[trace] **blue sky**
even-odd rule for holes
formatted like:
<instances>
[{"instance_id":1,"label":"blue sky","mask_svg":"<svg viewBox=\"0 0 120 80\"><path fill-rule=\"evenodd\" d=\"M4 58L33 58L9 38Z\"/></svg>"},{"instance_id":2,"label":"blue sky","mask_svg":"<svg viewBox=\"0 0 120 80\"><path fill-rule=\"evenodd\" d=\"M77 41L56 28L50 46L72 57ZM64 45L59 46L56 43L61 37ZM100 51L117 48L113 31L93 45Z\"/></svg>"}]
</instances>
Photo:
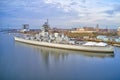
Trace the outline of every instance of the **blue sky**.
<instances>
[{"instance_id":1,"label":"blue sky","mask_svg":"<svg viewBox=\"0 0 120 80\"><path fill-rule=\"evenodd\" d=\"M19 28L23 25L22 24L26 23L30 24L30 28L40 28L40 26L47 20L45 19L49 19L50 24L52 27L67 28L79 27L86 26L94 26L97 24L98 24L103 28L116 28L120 26L120 0L0 0L0 27L8 27Z\"/></svg>"}]
</instances>

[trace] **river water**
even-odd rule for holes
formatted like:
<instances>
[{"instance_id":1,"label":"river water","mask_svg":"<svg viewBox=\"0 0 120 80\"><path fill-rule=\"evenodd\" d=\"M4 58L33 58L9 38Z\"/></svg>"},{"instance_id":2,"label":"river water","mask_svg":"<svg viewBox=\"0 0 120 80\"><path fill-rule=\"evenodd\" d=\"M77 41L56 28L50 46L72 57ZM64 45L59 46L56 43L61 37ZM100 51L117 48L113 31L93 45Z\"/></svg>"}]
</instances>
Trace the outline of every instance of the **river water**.
<instances>
[{"instance_id":1,"label":"river water","mask_svg":"<svg viewBox=\"0 0 120 80\"><path fill-rule=\"evenodd\" d=\"M120 80L120 48L115 46L114 53L98 53L86 52L76 51L66 50L51 48L36 46L23 43L17 42L14 41L13 36L9 35L6 33L0 33L0 80Z\"/></svg>"}]
</instances>

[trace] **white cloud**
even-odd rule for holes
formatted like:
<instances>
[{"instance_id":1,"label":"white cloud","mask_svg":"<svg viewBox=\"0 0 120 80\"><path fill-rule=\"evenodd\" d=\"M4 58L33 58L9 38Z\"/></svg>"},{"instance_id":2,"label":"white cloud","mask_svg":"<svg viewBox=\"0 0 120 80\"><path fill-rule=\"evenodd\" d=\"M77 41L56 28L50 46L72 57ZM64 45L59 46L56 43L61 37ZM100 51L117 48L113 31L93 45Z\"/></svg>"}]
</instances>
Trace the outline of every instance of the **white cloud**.
<instances>
[{"instance_id":1,"label":"white cloud","mask_svg":"<svg viewBox=\"0 0 120 80\"><path fill-rule=\"evenodd\" d=\"M107 2L109 1L105 2L104 0L84 0L86 1L80 0L45 0L45 3L50 4L56 5L56 6L61 8L66 12L72 13L73 12L77 12L78 14L77 16L80 18L76 20L73 20L78 22L78 21L82 22L80 21L86 22L87 19L90 19L87 21L93 22L91 21L95 22L97 20L106 19L106 20L111 18L106 17L109 15L104 13L104 12L108 10L112 9L115 4L119 4L118 3L114 1L115 2ZM113 18L112 16L111 20ZM73 3L75 4L72 4Z\"/></svg>"},{"instance_id":2,"label":"white cloud","mask_svg":"<svg viewBox=\"0 0 120 80\"><path fill-rule=\"evenodd\" d=\"M112 24L119 24L120 20L120 13L119 9L120 4L120 0L85 0L12 0L14 1L8 0L4 0L0 1L0 17L4 18L5 17L9 18L14 17L15 19L18 18L23 18L23 22L25 18L29 18L28 19L31 24L32 20L31 22L32 19L34 23L32 24L37 24L38 21L42 19L42 20L48 18L54 23L51 24L55 24L55 23L60 25L71 24L83 24L85 25L90 24L94 24L94 25L98 23L103 24L110 24L107 22L110 22ZM34 20L36 19L37 21ZM19 22L18 19L17 21Z\"/></svg>"}]
</instances>

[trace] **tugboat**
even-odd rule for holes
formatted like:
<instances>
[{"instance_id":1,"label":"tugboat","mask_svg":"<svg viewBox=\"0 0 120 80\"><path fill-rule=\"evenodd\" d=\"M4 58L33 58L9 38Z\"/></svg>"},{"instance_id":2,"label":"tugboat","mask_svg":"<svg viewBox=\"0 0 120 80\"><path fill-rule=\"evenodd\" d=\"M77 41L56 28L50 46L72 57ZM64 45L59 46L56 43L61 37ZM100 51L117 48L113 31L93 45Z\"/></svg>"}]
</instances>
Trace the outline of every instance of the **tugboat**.
<instances>
[{"instance_id":1,"label":"tugboat","mask_svg":"<svg viewBox=\"0 0 120 80\"><path fill-rule=\"evenodd\" d=\"M44 23L42 27L43 27L42 31L38 34L37 34L34 36L22 36L24 37L16 36L14 37L15 41L17 41L30 44L41 46L43 46L55 48L67 49L72 50L82 51L93 52L100 52L109 53L113 53L114 51L114 50L113 46L106 44L108 43L99 42L101 43L92 42L88 42L81 44L77 44L76 41L72 40L67 36L61 33L56 33L58 32L52 33L49 32L50 26L49 28L48 19L47 22Z\"/></svg>"}]
</instances>

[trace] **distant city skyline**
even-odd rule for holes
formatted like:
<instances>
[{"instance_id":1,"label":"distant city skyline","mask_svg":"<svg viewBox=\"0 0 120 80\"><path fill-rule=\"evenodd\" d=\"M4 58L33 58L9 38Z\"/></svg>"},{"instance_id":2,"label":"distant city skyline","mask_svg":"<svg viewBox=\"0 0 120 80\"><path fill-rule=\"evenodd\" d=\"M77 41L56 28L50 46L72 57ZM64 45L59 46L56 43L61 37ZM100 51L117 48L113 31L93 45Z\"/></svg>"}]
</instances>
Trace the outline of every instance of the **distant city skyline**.
<instances>
[{"instance_id":1,"label":"distant city skyline","mask_svg":"<svg viewBox=\"0 0 120 80\"><path fill-rule=\"evenodd\" d=\"M0 0L0 27L5 28L11 27L12 28L18 28L22 27L22 24L29 24L30 26L30 28L40 28L44 22L48 19L49 19L49 22L52 27L65 28L70 28L87 26L94 27L98 24L100 25L100 28L118 28L120 25L120 0L11 0Z\"/></svg>"}]
</instances>

